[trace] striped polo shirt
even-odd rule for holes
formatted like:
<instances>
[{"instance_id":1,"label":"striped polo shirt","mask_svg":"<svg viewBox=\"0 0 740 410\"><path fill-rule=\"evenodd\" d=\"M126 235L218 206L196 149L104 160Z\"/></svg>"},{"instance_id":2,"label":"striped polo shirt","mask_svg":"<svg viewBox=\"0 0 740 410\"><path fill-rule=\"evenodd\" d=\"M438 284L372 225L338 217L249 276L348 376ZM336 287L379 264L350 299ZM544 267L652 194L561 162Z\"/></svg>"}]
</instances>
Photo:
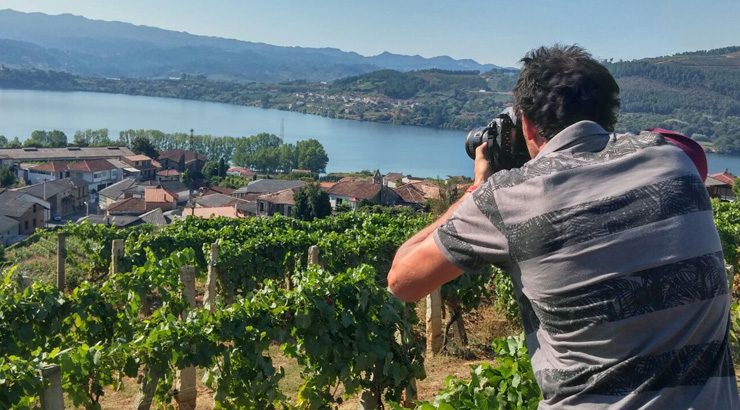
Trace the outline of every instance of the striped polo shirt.
<instances>
[{"instance_id":1,"label":"striped polo shirt","mask_svg":"<svg viewBox=\"0 0 740 410\"><path fill-rule=\"evenodd\" d=\"M467 272L477 272L493 263L503 268L513 279L535 375L543 394L539 409L657 408L662 409L740 409L728 338L730 298L719 237L714 224L710 199L694 165L685 153L658 134L611 135L595 122L581 121L556 134L536 157L519 169L497 172L464 201L451 219L434 232L435 242L450 261Z\"/></svg>"}]
</instances>

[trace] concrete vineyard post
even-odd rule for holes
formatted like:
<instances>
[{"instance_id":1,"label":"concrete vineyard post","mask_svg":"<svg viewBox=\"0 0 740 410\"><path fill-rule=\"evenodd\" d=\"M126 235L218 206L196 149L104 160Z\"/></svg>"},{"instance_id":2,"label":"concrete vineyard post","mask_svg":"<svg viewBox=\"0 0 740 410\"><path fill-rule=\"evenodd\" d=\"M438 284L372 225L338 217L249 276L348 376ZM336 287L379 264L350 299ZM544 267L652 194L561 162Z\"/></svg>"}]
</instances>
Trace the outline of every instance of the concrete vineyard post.
<instances>
[{"instance_id":1,"label":"concrete vineyard post","mask_svg":"<svg viewBox=\"0 0 740 410\"><path fill-rule=\"evenodd\" d=\"M216 305L216 287L217 275L216 266L218 255L218 243L212 243L210 249L210 256L208 264L208 270L205 294L204 297L204 307L209 310L210 313L214 313Z\"/></svg>"},{"instance_id":2,"label":"concrete vineyard post","mask_svg":"<svg viewBox=\"0 0 740 410\"><path fill-rule=\"evenodd\" d=\"M308 252L308 264L318 265L319 263L319 250L318 246L314 245L313 245L309 247Z\"/></svg>"},{"instance_id":3,"label":"concrete vineyard post","mask_svg":"<svg viewBox=\"0 0 740 410\"><path fill-rule=\"evenodd\" d=\"M111 255L111 259L110 274L118 274L120 267L120 259L123 255L124 249L124 240L120 239L116 239L112 241Z\"/></svg>"},{"instance_id":4,"label":"concrete vineyard post","mask_svg":"<svg viewBox=\"0 0 740 410\"><path fill-rule=\"evenodd\" d=\"M196 367L187 367L178 371L177 376L177 392L175 395L175 399L180 410L194 410L196 406L197 393L196 386ZM180 279L184 286L184 295L190 308L194 309L196 305L195 274L195 268L190 266L181 267ZM180 319L184 319L187 312L183 312L183 317Z\"/></svg>"},{"instance_id":5,"label":"concrete vineyard post","mask_svg":"<svg viewBox=\"0 0 740 410\"><path fill-rule=\"evenodd\" d=\"M44 383L44 387L40 397L42 410L64 410L64 402L62 386L61 369L59 365L51 365L45 367L40 371L42 379Z\"/></svg>"},{"instance_id":6,"label":"concrete vineyard post","mask_svg":"<svg viewBox=\"0 0 740 410\"><path fill-rule=\"evenodd\" d=\"M426 314L427 352L435 353L439 353L441 349L443 340L442 337L442 305L441 288L438 288L426 297Z\"/></svg>"},{"instance_id":7,"label":"concrete vineyard post","mask_svg":"<svg viewBox=\"0 0 740 410\"><path fill-rule=\"evenodd\" d=\"M58 289L63 293L65 289L65 272L66 250L66 244L65 235L63 232L59 232L57 239L57 280L56 284Z\"/></svg>"}]
</instances>

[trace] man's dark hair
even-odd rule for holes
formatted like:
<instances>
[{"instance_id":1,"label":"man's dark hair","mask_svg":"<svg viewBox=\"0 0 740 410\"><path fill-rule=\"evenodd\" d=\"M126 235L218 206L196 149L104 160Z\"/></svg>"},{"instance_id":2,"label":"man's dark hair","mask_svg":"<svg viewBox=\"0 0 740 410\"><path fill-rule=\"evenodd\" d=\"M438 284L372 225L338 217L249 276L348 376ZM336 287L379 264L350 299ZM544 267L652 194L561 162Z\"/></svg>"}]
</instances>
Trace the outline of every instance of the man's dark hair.
<instances>
[{"instance_id":1,"label":"man's dark hair","mask_svg":"<svg viewBox=\"0 0 740 410\"><path fill-rule=\"evenodd\" d=\"M599 124L608 131L613 131L616 123L618 109L620 105L618 84L607 69L582 48L574 45L568 46L556 45L552 47L542 47L529 51L521 61L523 66L513 92L516 110L524 114L537 128L541 136L548 140L565 128L581 120L590 120Z\"/></svg>"}]
</instances>

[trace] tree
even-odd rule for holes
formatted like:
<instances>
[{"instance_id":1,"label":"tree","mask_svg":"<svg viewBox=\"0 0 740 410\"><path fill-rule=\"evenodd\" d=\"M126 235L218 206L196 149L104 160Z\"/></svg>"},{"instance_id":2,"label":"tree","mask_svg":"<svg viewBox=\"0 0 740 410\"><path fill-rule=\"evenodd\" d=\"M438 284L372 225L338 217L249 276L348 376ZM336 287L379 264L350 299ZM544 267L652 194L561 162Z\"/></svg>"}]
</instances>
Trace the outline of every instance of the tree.
<instances>
[{"instance_id":1,"label":"tree","mask_svg":"<svg viewBox=\"0 0 740 410\"><path fill-rule=\"evenodd\" d=\"M319 141L315 139L309 139L296 142L296 155L298 168L304 169L308 169L315 173L321 173L325 172L328 161L328 157L323 147Z\"/></svg>"},{"instance_id":2,"label":"tree","mask_svg":"<svg viewBox=\"0 0 740 410\"><path fill-rule=\"evenodd\" d=\"M234 150L233 159L235 165L253 168L263 171L270 171L278 168L278 155L277 150L283 143L282 139L273 134L265 133L259 133L259 134L245 138L238 139Z\"/></svg>"},{"instance_id":3,"label":"tree","mask_svg":"<svg viewBox=\"0 0 740 410\"><path fill-rule=\"evenodd\" d=\"M328 194L321 189L319 183L312 183L303 187L294 194L295 205L293 209L294 217L303 220L312 220L316 218L322 218L331 215L331 207Z\"/></svg>"},{"instance_id":4,"label":"tree","mask_svg":"<svg viewBox=\"0 0 740 410\"><path fill-rule=\"evenodd\" d=\"M24 146L30 147L47 148L52 148L65 147L67 144L67 136L62 131L56 130L51 131L39 130L32 131L32 133L30 138L25 141Z\"/></svg>"},{"instance_id":5,"label":"tree","mask_svg":"<svg viewBox=\"0 0 740 410\"><path fill-rule=\"evenodd\" d=\"M23 145L20 141L18 137L14 137L14 139L9 142L8 143L5 148L13 148L18 149L16 148L21 148Z\"/></svg>"},{"instance_id":6,"label":"tree","mask_svg":"<svg viewBox=\"0 0 740 410\"><path fill-rule=\"evenodd\" d=\"M0 166L0 187L6 188L12 186L16 183L16 178L15 174L11 170L11 169L5 166Z\"/></svg>"},{"instance_id":7,"label":"tree","mask_svg":"<svg viewBox=\"0 0 740 410\"><path fill-rule=\"evenodd\" d=\"M228 167L223 159L222 159L217 162L215 161L207 161L204 165L202 169L202 174L206 179L210 179L214 177L222 177L226 175L226 171Z\"/></svg>"},{"instance_id":8,"label":"tree","mask_svg":"<svg viewBox=\"0 0 740 410\"><path fill-rule=\"evenodd\" d=\"M734 194L736 198L740 198L740 178L736 178L733 183L732 189Z\"/></svg>"},{"instance_id":9,"label":"tree","mask_svg":"<svg viewBox=\"0 0 740 410\"><path fill-rule=\"evenodd\" d=\"M134 137L131 141L130 148L134 153L144 155L154 159L158 158L159 153L148 138L140 135Z\"/></svg>"},{"instance_id":10,"label":"tree","mask_svg":"<svg viewBox=\"0 0 740 410\"><path fill-rule=\"evenodd\" d=\"M8 144L8 140L7 139L4 135L0 135L0 148L6 148Z\"/></svg>"},{"instance_id":11,"label":"tree","mask_svg":"<svg viewBox=\"0 0 740 410\"><path fill-rule=\"evenodd\" d=\"M79 146L109 146L113 144L108 135L108 129L106 128L95 130L89 129L82 131L76 131L73 138L73 144Z\"/></svg>"},{"instance_id":12,"label":"tree","mask_svg":"<svg viewBox=\"0 0 740 410\"><path fill-rule=\"evenodd\" d=\"M288 173L293 169L297 167L296 149L295 145L291 144L282 144L278 149L278 158L279 168L284 172Z\"/></svg>"}]
</instances>

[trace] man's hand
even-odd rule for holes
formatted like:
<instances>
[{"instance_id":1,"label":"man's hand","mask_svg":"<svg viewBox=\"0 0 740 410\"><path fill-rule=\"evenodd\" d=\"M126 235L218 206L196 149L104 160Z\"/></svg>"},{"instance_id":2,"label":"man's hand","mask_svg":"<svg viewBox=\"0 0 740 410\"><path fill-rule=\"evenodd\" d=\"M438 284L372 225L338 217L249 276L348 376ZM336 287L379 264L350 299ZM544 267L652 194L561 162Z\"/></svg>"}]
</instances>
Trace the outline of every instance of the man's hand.
<instances>
[{"instance_id":1,"label":"man's hand","mask_svg":"<svg viewBox=\"0 0 740 410\"><path fill-rule=\"evenodd\" d=\"M485 142L477 147L475 151L476 155L474 163L474 180L473 184L476 186L479 186L485 182L492 174L489 160L485 156L485 151L487 148L487 142Z\"/></svg>"}]
</instances>

